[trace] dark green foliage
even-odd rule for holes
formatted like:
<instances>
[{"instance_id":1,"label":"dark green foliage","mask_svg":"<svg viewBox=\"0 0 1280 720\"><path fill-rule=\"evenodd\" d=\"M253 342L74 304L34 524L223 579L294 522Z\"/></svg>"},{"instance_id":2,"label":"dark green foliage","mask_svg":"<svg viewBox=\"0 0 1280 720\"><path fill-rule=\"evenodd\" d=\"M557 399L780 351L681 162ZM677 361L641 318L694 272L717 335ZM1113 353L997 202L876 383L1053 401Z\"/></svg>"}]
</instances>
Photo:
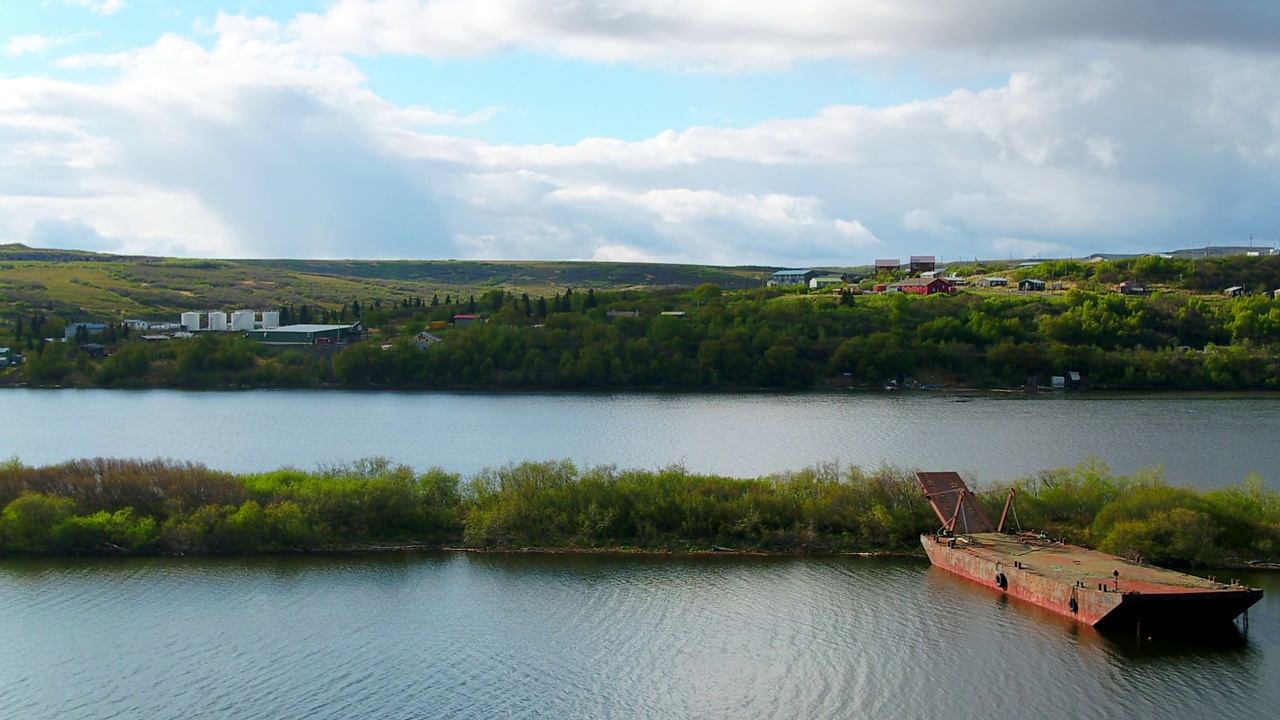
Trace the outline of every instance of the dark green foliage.
<instances>
[{"instance_id":1,"label":"dark green foliage","mask_svg":"<svg viewBox=\"0 0 1280 720\"><path fill-rule=\"evenodd\" d=\"M1280 388L1280 302L1261 295L1229 299L1170 295L1130 297L1073 290L1059 297L964 294L954 297L866 296L798 296L776 288L725 293L712 283L690 291L570 291L533 301L495 288L468 302L487 314L488 322L443 331L445 341L423 354L407 341L431 321L448 321L459 307L418 307L415 302L352 304L378 332L374 340L345 348L274 348L228 334L205 333L196 338L159 343L126 341L104 361L73 354L68 344L54 343L30 353L26 365L10 371L35 384L126 386L304 386L338 382L350 386L558 388L797 388L839 385L878 387L891 380L977 387L1011 387L1076 370L1094 388L1228 390ZM303 362L283 362L281 355L306 350ZM303 304L298 314L314 312Z\"/></svg>"},{"instance_id":2,"label":"dark green foliage","mask_svg":"<svg viewBox=\"0 0 1280 720\"><path fill-rule=\"evenodd\" d=\"M1012 529L1036 529L1111 553L1156 564L1178 566L1211 566L1227 562L1238 563L1252 559L1271 559L1280 554L1280 493L1266 489L1257 478L1246 479L1241 485L1203 493L1167 484L1161 472L1141 472L1132 477L1115 476L1097 459L1069 468L1047 471L1015 483L1017 519L1008 521ZM1004 490L988 495L985 503L988 513L998 518Z\"/></svg>"},{"instance_id":3,"label":"dark green foliage","mask_svg":"<svg viewBox=\"0 0 1280 720\"><path fill-rule=\"evenodd\" d=\"M287 470L238 477L190 464L97 459L32 469L13 461L0 466L0 551L58 553L256 553L393 544L490 548L630 548L688 550L717 546L773 552L918 551L918 535L935 530L939 524L910 474L890 467L871 472L828 465L753 480L694 474L677 467L654 471L619 470L608 466L580 469L566 461L523 463L481 472L467 481L438 469L420 474L377 457L315 472ZM1116 477L1099 461L1047 472L1013 483L1018 495L1011 529L1035 529L1110 552L1162 564L1198 566L1280 556L1280 495L1253 478L1236 487L1204 493L1167 485L1158 472ZM997 518L1006 492L998 487L982 496L989 513Z\"/></svg>"}]
</instances>

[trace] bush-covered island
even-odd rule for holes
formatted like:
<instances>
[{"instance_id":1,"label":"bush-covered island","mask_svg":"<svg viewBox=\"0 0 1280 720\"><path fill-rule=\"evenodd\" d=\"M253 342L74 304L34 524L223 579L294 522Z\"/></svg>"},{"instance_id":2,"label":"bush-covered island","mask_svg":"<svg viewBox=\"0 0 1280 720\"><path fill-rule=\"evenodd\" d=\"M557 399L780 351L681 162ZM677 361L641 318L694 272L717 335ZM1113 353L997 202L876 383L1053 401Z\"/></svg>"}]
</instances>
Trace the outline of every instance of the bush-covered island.
<instances>
[{"instance_id":1,"label":"bush-covered island","mask_svg":"<svg viewBox=\"0 0 1280 720\"><path fill-rule=\"evenodd\" d=\"M532 549L695 551L717 548L774 553L919 552L918 535L939 525L910 473L889 467L871 472L828 465L763 478L741 479L691 473L677 467L656 471L622 470L611 467L578 468L567 462L521 463L464 477L437 469L421 474L378 458L312 472L289 469L239 476L188 463L95 459L31 468L14 459L0 467L0 551L10 554L266 553L412 546L507 550ZM1280 494L1253 478L1224 489L1204 492L1168 485L1157 471L1119 477L1095 461L991 487L982 497L997 517L1008 487L1017 487L1016 524L1110 552L1176 566L1211 566L1280 559Z\"/></svg>"},{"instance_id":2,"label":"bush-covered island","mask_svg":"<svg viewBox=\"0 0 1280 720\"><path fill-rule=\"evenodd\" d=\"M722 389L878 386L892 380L961 387L1021 387L1032 377L1045 386L1052 377L1079 373L1090 387L1153 390L1280 389L1280 301L1263 291L1280 286L1280 256L1180 261L1150 256L1116 263L1045 262L1028 269L954 268L961 273L1033 274L1061 279L1062 291L965 290L956 295L854 294L855 285L838 293L772 288L727 291L712 282L686 289L551 288L546 296L503 287L457 296L419 284L379 285L377 298L291 303L277 308L282 323L361 323L363 340L346 345L273 345L233 332L203 332L192 338L160 340L113 319L69 342L44 342L62 336L72 318L93 319L70 309L48 312L26 301L8 308L0 301L0 344L25 357L25 364L0 369L0 382L66 386L137 387L294 387ZM1121 294L1111 284L1129 277L1144 282L1142 294ZM1248 283L1249 292L1228 298L1219 286ZM457 315L480 317L455 324Z\"/></svg>"}]
</instances>

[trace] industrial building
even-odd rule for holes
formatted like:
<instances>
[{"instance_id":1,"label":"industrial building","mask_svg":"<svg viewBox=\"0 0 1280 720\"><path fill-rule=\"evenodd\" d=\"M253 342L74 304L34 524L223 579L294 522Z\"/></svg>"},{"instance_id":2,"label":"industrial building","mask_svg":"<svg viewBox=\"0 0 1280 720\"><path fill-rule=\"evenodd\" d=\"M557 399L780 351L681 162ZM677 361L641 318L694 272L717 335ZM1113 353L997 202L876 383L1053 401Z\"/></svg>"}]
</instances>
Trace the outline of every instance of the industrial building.
<instances>
[{"instance_id":1,"label":"industrial building","mask_svg":"<svg viewBox=\"0 0 1280 720\"><path fill-rule=\"evenodd\" d=\"M202 329L213 331L252 331L258 329L273 329L279 327L280 312L276 311L258 311L247 309L233 311L228 320L228 314L220 311L207 312L207 321ZM181 313L181 327L189 333L202 330L201 320L203 313L195 311ZM151 329L158 329L158 325L152 322Z\"/></svg>"},{"instance_id":2,"label":"industrial building","mask_svg":"<svg viewBox=\"0 0 1280 720\"><path fill-rule=\"evenodd\" d=\"M818 272L808 269L788 269L776 271L772 275L768 285L773 286L803 285L808 283L814 277L818 276Z\"/></svg>"},{"instance_id":3,"label":"industrial building","mask_svg":"<svg viewBox=\"0 0 1280 720\"><path fill-rule=\"evenodd\" d=\"M352 343L361 340L366 329L361 321L352 324L342 325L303 324L278 327L270 329L254 330L247 333L246 337L266 343L278 344L328 345Z\"/></svg>"}]
</instances>

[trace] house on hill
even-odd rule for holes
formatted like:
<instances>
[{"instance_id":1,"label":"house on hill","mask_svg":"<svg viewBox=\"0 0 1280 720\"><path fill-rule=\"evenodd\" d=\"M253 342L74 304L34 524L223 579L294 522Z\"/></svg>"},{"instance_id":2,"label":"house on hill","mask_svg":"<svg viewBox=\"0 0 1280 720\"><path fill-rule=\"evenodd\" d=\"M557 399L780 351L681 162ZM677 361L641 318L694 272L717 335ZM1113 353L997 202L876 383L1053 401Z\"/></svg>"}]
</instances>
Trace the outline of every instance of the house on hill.
<instances>
[{"instance_id":1,"label":"house on hill","mask_svg":"<svg viewBox=\"0 0 1280 720\"><path fill-rule=\"evenodd\" d=\"M804 285L819 274L816 271L807 269L788 269L774 272L769 281L770 286Z\"/></svg>"},{"instance_id":2,"label":"house on hill","mask_svg":"<svg viewBox=\"0 0 1280 720\"><path fill-rule=\"evenodd\" d=\"M842 287L844 284L844 279L838 276L820 276L809 279L809 289L816 290L832 287Z\"/></svg>"},{"instance_id":3,"label":"house on hill","mask_svg":"<svg viewBox=\"0 0 1280 720\"><path fill-rule=\"evenodd\" d=\"M1018 290L1025 292L1042 292L1047 289L1047 285L1045 281L1037 279L1024 279L1019 281L1018 286Z\"/></svg>"},{"instance_id":4,"label":"house on hill","mask_svg":"<svg viewBox=\"0 0 1280 720\"><path fill-rule=\"evenodd\" d=\"M910 256L909 261L909 273L913 276L917 276L924 272L930 272L936 270L936 256Z\"/></svg>"},{"instance_id":5,"label":"house on hill","mask_svg":"<svg viewBox=\"0 0 1280 720\"><path fill-rule=\"evenodd\" d=\"M878 275L882 273L895 273L901 268L901 263L899 259L876 259L874 265L874 272Z\"/></svg>"},{"instance_id":6,"label":"house on hill","mask_svg":"<svg viewBox=\"0 0 1280 720\"><path fill-rule=\"evenodd\" d=\"M68 340L74 339L81 328L89 335L101 334L106 331L106 325L102 323L77 322L67 324L64 330L64 337Z\"/></svg>"},{"instance_id":7,"label":"house on hill","mask_svg":"<svg viewBox=\"0 0 1280 720\"><path fill-rule=\"evenodd\" d=\"M940 278L911 278L895 283L889 284L886 290L915 294L928 295L955 292L954 286Z\"/></svg>"},{"instance_id":8,"label":"house on hill","mask_svg":"<svg viewBox=\"0 0 1280 720\"><path fill-rule=\"evenodd\" d=\"M1008 279L1003 277L996 277L985 277L978 280L977 283L979 287L989 288L1002 287L1007 287L1009 283Z\"/></svg>"},{"instance_id":9,"label":"house on hill","mask_svg":"<svg viewBox=\"0 0 1280 720\"><path fill-rule=\"evenodd\" d=\"M1117 291L1122 294L1127 295L1145 295L1148 291L1145 285L1137 281L1124 281L1117 286Z\"/></svg>"}]
</instances>

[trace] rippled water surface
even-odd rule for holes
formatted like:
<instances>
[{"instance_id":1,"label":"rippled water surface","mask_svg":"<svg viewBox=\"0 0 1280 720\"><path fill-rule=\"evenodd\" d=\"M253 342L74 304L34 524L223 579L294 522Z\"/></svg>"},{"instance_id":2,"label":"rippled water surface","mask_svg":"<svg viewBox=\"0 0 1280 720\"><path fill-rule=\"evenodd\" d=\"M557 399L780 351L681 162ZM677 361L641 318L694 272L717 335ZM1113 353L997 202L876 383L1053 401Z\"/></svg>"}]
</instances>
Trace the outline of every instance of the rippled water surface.
<instances>
[{"instance_id":1,"label":"rippled water surface","mask_svg":"<svg viewBox=\"0 0 1280 720\"><path fill-rule=\"evenodd\" d=\"M8 718L963 718L1272 717L1280 702L1280 576L1250 576L1269 593L1253 611L1244 643L1193 645L1108 637L931 568L923 561L890 559L417 554L240 559L10 560L0 564L0 716Z\"/></svg>"},{"instance_id":2,"label":"rippled water surface","mask_svg":"<svg viewBox=\"0 0 1280 720\"><path fill-rule=\"evenodd\" d=\"M581 463L652 469L679 463L692 471L747 477L801 468L830 461L873 467L886 463L912 468L955 469L974 481L1004 479L1077 463L1096 455L1120 473L1164 465L1170 479L1209 488L1235 483L1255 471L1276 487L1280 474L1280 397L1273 395L1228 396L1165 395L1143 396L1092 394L1035 397L923 393L708 394L700 395L612 394L533 394L270 391L218 392L68 390L3 390L0 394L6 425L0 435L0 458L16 455L30 465L94 456L170 457L234 471L264 471L287 465L308 469L379 454L422 470L435 465L461 473L523 460L570 459Z\"/></svg>"}]
</instances>

